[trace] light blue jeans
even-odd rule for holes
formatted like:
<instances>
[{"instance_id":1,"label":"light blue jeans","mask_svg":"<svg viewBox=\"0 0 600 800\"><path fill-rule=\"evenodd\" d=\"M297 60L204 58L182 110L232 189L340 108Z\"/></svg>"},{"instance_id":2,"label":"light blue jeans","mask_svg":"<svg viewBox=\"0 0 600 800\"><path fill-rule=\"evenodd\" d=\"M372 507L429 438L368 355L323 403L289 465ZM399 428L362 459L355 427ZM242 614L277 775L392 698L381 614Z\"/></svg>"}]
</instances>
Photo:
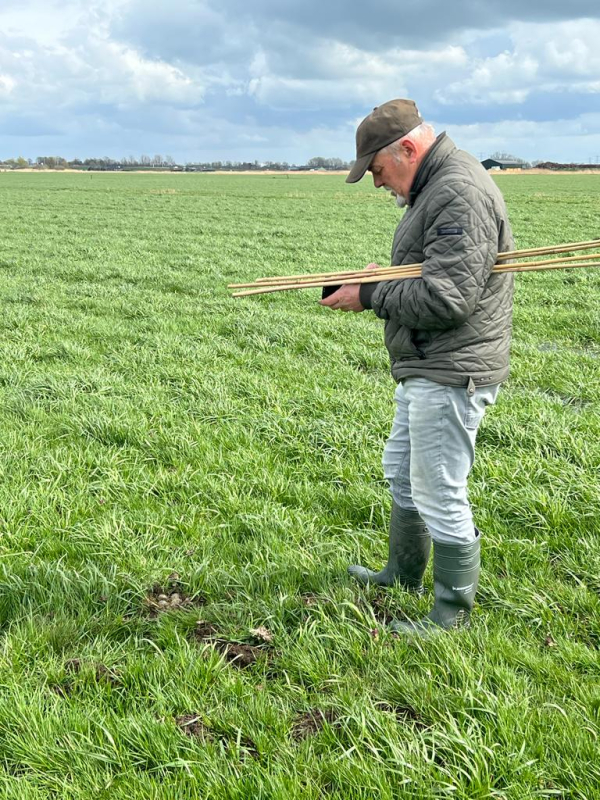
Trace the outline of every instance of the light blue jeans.
<instances>
[{"instance_id":1,"label":"light blue jeans","mask_svg":"<svg viewBox=\"0 0 600 800\"><path fill-rule=\"evenodd\" d=\"M500 384L469 389L465 387L446 386L423 378L409 377L399 384L395 394L397 409L391 433L383 452L383 468L394 501L404 509L417 510L431 532L433 541L449 544L466 544L474 541L476 537L467 491L467 479L474 462L477 430L487 407L495 402Z\"/></svg>"}]
</instances>

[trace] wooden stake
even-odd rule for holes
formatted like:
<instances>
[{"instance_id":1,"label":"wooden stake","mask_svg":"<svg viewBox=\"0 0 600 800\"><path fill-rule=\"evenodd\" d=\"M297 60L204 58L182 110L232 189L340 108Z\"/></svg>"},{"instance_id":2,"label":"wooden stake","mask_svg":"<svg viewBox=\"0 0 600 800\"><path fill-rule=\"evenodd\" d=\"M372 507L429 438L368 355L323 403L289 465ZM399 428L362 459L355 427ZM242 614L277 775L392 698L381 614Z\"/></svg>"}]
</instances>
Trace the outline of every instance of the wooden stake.
<instances>
[{"instance_id":1,"label":"wooden stake","mask_svg":"<svg viewBox=\"0 0 600 800\"><path fill-rule=\"evenodd\" d=\"M552 245L543 247L510 251L498 254L497 261L504 261L508 259L532 257L540 255L550 255L556 253L574 252L580 250L600 248L600 239L581 242L576 242L559 245ZM317 279L334 280L338 278L365 273L381 274L386 270L393 270L401 267L383 267L378 270L365 270L307 274L284 276L265 277L257 279L253 284L231 284L229 288L241 288L255 284L289 282L299 283L305 280L313 281ZM401 265L402 268L410 268L421 267L420 263Z\"/></svg>"},{"instance_id":2,"label":"wooden stake","mask_svg":"<svg viewBox=\"0 0 600 800\"><path fill-rule=\"evenodd\" d=\"M577 257L516 264L503 264L494 266L491 272L500 273L538 271L554 269L564 269L600 266L600 260L595 262L591 260L573 262ZM312 283L303 282L280 285L267 285L245 291L233 293L232 297L243 297L289 290L309 288L320 288L324 286L337 285L336 281L319 281ZM421 277L420 270L413 270L412 274L400 273L387 275L383 278L379 275L371 275L346 281L344 285L352 285ZM580 258L590 259L594 256L584 256ZM595 258L600 258L600 254L596 254Z\"/></svg>"}]
</instances>

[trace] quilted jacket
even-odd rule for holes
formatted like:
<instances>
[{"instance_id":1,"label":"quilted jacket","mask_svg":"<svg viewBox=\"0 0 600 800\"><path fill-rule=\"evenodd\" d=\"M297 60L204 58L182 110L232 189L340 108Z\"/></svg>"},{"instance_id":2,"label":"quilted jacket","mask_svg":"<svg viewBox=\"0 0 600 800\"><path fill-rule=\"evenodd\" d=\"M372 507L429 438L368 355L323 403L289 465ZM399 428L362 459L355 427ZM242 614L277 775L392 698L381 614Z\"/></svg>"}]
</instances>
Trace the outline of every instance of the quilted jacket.
<instances>
[{"instance_id":1,"label":"quilted jacket","mask_svg":"<svg viewBox=\"0 0 600 800\"><path fill-rule=\"evenodd\" d=\"M503 196L492 179L475 158L457 148L446 134L440 134L422 162L411 187L407 210L397 228L393 241L391 265L422 262L422 278L361 285L360 297L363 307L373 309L377 316L385 320L385 342L391 358L392 375L398 382L409 376L419 376L444 384L473 387L499 383L508 376L514 275L491 273L499 252L515 249Z\"/></svg>"}]
</instances>

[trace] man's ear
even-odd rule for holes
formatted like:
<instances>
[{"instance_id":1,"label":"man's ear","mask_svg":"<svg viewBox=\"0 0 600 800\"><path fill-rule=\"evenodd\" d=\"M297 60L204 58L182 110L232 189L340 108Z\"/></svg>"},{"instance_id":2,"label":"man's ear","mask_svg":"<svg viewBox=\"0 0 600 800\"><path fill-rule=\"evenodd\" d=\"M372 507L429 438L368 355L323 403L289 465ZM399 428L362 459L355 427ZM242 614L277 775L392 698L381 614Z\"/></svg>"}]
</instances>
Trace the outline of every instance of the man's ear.
<instances>
[{"instance_id":1,"label":"man's ear","mask_svg":"<svg viewBox=\"0 0 600 800\"><path fill-rule=\"evenodd\" d=\"M409 138L402 139L401 145L409 162L410 163L414 163L417 159L419 153L418 148L414 141Z\"/></svg>"}]
</instances>

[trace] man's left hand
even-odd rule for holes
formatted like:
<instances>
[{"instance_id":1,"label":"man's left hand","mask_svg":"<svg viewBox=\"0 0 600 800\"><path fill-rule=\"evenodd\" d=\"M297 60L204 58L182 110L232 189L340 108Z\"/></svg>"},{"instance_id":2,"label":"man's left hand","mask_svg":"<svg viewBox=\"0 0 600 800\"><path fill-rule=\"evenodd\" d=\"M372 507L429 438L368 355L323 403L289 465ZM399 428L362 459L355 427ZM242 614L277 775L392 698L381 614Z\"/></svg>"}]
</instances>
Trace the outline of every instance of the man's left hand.
<instances>
[{"instance_id":1,"label":"man's left hand","mask_svg":"<svg viewBox=\"0 0 600 800\"><path fill-rule=\"evenodd\" d=\"M359 299L360 284L352 284L350 285L344 285L332 295L320 301L320 305L346 312L353 312L357 313L362 312L364 308Z\"/></svg>"}]
</instances>

